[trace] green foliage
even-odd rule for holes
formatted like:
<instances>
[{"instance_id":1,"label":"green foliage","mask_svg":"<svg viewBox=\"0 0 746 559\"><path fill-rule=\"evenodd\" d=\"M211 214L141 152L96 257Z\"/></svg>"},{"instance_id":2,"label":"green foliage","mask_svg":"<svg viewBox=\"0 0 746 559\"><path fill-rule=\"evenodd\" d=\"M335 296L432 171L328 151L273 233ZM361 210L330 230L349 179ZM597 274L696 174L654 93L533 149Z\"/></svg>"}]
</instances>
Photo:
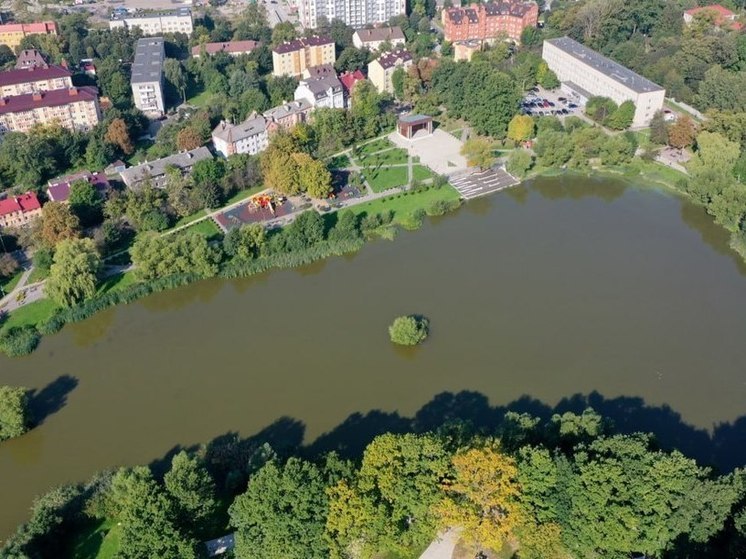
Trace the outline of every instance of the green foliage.
<instances>
[{"instance_id":1,"label":"green foliage","mask_svg":"<svg viewBox=\"0 0 746 559\"><path fill-rule=\"evenodd\" d=\"M209 473L196 457L190 457L184 450L173 456L171 468L164 476L164 484L167 492L174 501L180 526L191 526L198 529L214 515L217 507L215 499L216 487Z\"/></svg>"},{"instance_id":2,"label":"green foliage","mask_svg":"<svg viewBox=\"0 0 746 559\"><path fill-rule=\"evenodd\" d=\"M93 185L86 180L80 180L73 183L70 189L69 204L72 211L79 219L82 226L88 227L101 221L102 215L103 199Z\"/></svg>"},{"instance_id":3,"label":"green foliage","mask_svg":"<svg viewBox=\"0 0 746 559\"><path fill-rule=\"evenodd\" d=\"M519 148L512 150L508 158L506 164L506 170L515 177L522 178L526 176L533 164L533 159L530 153L526 150Z\"/></svg>"},{"instance_id":4,"label":"green foliage","mask_svg":"<svg viewBox=\"0 0 746 559\"><path fill-rule=\"evenodd\" d=\"M245 224L241 226L231 229L225 236L223 240L223 249L228 256L242 260L248 260L259 256L266 241L266 236L264 227L260 224Z\"/></svg>"},{"instance_id":5,"label":"green foliage","mask_svg":"<svg viewBox=\"0 0 746 559\"><path fill-rule=\"evenodd\" d=\"M38 345L40 340L40 336L36 329L30 326L16 327L7 328L0 336L0 352L10 357L16 357L30 354L35 350Z\"/></svg>"},{"instance_id":6,"label":"green foliage","mask_svg":"<svg viewBox=\"0 0 746 559\"><path fill-rule=\"evenodd\" d=\"M656 111L651 120L650 127L650 141L655 144L663 146L668 144L668 130L663 111Z\"/></svg>"},{"instance_id":7,"label":"green foliage","mask_svg":"<svg viewBox=\"0 0 746 559\"><path fill-rule=\"evenodd\" d=\"M143 280L150 280L166 277L171 275L192 274L202 277L210 277L217 274L221 257L220 251L210 246L205 236L195 233L189 233L167 236L143 235L135 243L130 252L133 263L136 267L136 275Z\"/></svg>"},{"instance_id":8,"label":"green foliage","mask_svg":"<svg viewBox=\"0 0 746 559\"><path fill-rule=\"evenodd\" d=\"M536 71L536 80L539 85L548 90L552 90L557 88L560 86L560 82L555 73L551 70L549 68L546 62L542 60L538 65Z\"/></svg>"},{"instance_id":9,"label":"green foliage","mask_svg":"<svg viewBox=\"0 0 746 559\"><path fill-rule=\"evenodd\" d=\"M478 137L474 137L467 140L461 147L461 153L467 160L467 165L477 167L481 169L489 169L495 162L494 150L489 139Z\"/></svg>"},{"instance_id":10,"label":"green foliage","mask_svg":"<svg viewBox=\"0 0 746 559\"><path fill-rule=\"evenodd\" d=\"M93 296L96 292L100 263L100 257L93 241L89 239L71 239L61 241L57 246L54 257L54 263L50 269L50 274L45 286L45 292L54 302L63 307L71 307Z\"/></svg>"},{"instance_id":11,"label":"green foliage","mask_svg":"<svg viewBox=\"0 0 746 559\"><path fill-rule=\"evenodd\" d=\"M567 136L563 133L550 130L539 134L534 150L537 155L538 162L543 166L548 167L561 167L570 160L573 151L573 147L567 140Z\"/></svg>"},{"instance_id":12,"label":"green foliage","mask_svg":"<svg viewBox=\"0 0 746 559\"><path fill-rule=\"evenodd\" d=\"M427 338L429 331L429 321L425 318L412 315L397 317L389 327L389 335L392 342L401 345L413 346L422 342Z\"/></svg>"},{"instance_id":13,"label":"green foliage","mask_svg":"<svg viewBox=\"0 0 746 559\"><path fill-rule=\"evenodd\" d=\"M26 432L28 423L28 413L27 408L28 402L27 393L27 389L19 387L0 386L0 441L19 436Z\"/></svg>"},{"instance_id":14,"label":"green foliage","mask_svg":"<svg viewBox=\"0 0 746 559\"><path fill-rule=\"evenodd\" d=\"M613 129L618 130L623 130L629 127L633 122L635 111L635 104L631 101L625 101L605 119L604 124Z\"/></svg>"},{"instance_id":15,"label":"green foliage","mask_svg":"<svg viewBox=\"0 0 746 559\"><path fill-rule=\"evenodd\" d=\"M605 123L609 117L617 111L618 107L614 101L606 97L592 97L586 102L585 111L588 116L596 122L601 123Z\"/></svg>"}]
</instances>

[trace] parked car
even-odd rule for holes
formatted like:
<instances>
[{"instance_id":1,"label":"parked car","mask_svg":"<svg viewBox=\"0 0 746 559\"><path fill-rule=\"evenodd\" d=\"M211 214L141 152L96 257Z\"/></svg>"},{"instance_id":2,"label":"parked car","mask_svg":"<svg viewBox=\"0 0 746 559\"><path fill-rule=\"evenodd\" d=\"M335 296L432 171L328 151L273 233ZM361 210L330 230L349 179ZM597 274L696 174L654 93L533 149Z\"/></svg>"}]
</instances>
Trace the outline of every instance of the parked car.
<instances>
[{"instance_id":1,"label":"parked car","mask_svg":"<svg viewBox=\"0 0 746 559\"><path fill-rule=\"evenodd\" d=\"M567 108L574 109L578 108L578 105L573 103L570 103Z\"/></svg>"}]
</instances>

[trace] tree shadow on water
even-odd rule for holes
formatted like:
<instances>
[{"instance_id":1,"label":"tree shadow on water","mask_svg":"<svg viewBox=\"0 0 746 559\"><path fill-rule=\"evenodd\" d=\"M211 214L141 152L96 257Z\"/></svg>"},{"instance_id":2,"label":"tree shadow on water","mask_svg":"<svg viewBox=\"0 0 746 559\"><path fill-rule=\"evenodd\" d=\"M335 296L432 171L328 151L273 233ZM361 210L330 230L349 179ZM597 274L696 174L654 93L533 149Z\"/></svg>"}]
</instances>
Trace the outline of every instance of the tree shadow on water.
<instances>
[{"instance_id":1,"label":"tree shadow on water","mask_svg":"<svg viewBox=\"0 0 746 559\"><path fill-rule=\"evenodd\" d=\"M68 396L77 386L79 382L76 378L69 375L62 375L51 382L46 386L37 390L32 390L28 392L28 409L31 422L34 426L39 426L50 416L59 411L66 405Z\"/></svg>"}]
</instances>

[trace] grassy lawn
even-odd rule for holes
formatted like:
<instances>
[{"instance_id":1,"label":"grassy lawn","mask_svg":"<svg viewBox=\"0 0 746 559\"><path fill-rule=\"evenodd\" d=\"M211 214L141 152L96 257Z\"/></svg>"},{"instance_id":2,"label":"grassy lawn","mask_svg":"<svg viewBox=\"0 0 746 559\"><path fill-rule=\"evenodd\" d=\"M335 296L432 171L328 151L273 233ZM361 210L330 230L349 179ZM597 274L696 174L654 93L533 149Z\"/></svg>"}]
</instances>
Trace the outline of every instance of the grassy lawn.
<instances>
[{"instance_id":1,"label":"grassy lawn","mask_svg":"<svg viewBox=\"0 0 746 559\"><path fill-rule=\"evenodd\" d=\"M348 209L358 215L362 214L373 215L390 210L394 212L394 222L401 225L409 223L414 211L418 209L423 209L436 200L443 200L450 201L459 199L459 193L449 185L438 188L434 188L412 193L408 195L398 194L351 207Z\"/></svg>"},{"instance_id":2,"label":"grassy lawn","mask_svg":"<svg viewBox=\"0 0 746 559\"><path fill-rule=\"evenodd\" d=\"M110 291L123 289L137 282L134 269L129 271L113 275L108 277L102 282L98 288L98 294L102 294Z\"/></svg>"},{"instance_id":3,"label":"grassy lawn","mask_svg":"<svg viewBox=\"0 0 746 559\"><path fill-rule=\"evenodd\" d=\"M203 91L201 92L195 92L195 94L187 98L186 103L195 107L201 108L207 106L210 102L214 94L207 91Z\"/></svg>"},{"instance_id":4,"label":"grassy lawn","mask_svg":"<svg viewBox=\"0 0 746 559\"><path fill-rule=\"evenodd\" d=\"M0 328L0 332L13 327L19 327L31 325L35 325L51 316L56 308L56 306L50 299L42 299L21 307L10 314L7 320Z\"/></svg>"},{"instance_id":5,"label":"grassy lawn","mask_svg":"<svg viewBox=\"0 0 746 559\"><path fill-rule=\"evenodd\" d=\"M28 284L36 283L45 279L49 276L49 270L38 268L34 268L31 273L28 280Z\"/></svg>"},{"instance_id":6,"label":"grassy lawn","mask_svg":"<svg viewBox=\"0 0 746 559\"><path fill-rule=\"evenodd\" d=\"M224 205L229 205L240 201L248 198L253 195L258 193L265 189L264 185L259 185L249 189L240 191L227 200Z\"/></svg>"},{"instance_id":7,"label":"grassy lawn","mask_svg":"<svg viewBox=\"0 0 746 559\"><path fill-rule=\"evenodd\" d=\"M202 217L206 215L208 210L203 209L193 214L180 218L169 230L185 225ZM167 230L163 232L167 232Z\"/></svg>"},{"instance_id":8,"label":"grassy lawn","mask_svg":"<svg viewBox=\"0 0 746 559\"><path fill-rule=\"evenodd\" d=\"M358 157L358 159L363 165L368 166L388 165L397 164L403 164L408 162L408 155L406 151L400 148L393 148L373 155L363 155Z\"/></svg>"},{"instance_id":9,"label":"grassy lawn","mask_svg":"<svg viewBox=\"0 0 746 559\"><path fill-rule=\"evenodd\" d=\"M380 151L394 147L392 143L386 138L380 138L371 142L358 146L357 151L358 155L369 155L375 152Z\"/></svg>"},{"instance_id":10,"label":"grassy lawn","mask_svg":"<svg viewBox=\"0 0 746 559\"><path fill-rule=\"evenodd\" d=\"M391 167L376 169L367 168L362 171L374 192L381 192L396 187L406 185L408 181L408 171L406 167Z\"/></svg>"},{"instance_id":11,"label":"grassy lawn","mask_svg":"<svg viewBox=\"0 0 746 559\"><path fill-rule=\"evenodd\" d=\"M330 169L338 169L348 167L351 165L350 158L345 154L340 155L327 159L327 167Z\"/></svg>"},{"instance_id":12,"label":"grassy lawn","mask_svg":"<svg viewBox=\"0 0 746 559\"><path fill-rule=\"evenodd\" d=\"M221 237L222 236L222 232L212 219L206 219L196 224L188 227L181 231L184 233L198 233L206 237L210 240Z\"/></svg>"},{"instance_id":13,"label":"grassy lawn","mask_svg":"<svg viewBox=\"0 0 746 559\"><path fill-rule=\"evenodd\" d=\"M11 277L6 279L0 279L0 286L4 290L6 294L12 291L16 286L20 280L23 274L23 270L21 270Z\"/></svg>"},{"instance_id":14,"label":"grassy lawn","mask_svg":"<svg viewBox=\"0 0 746 559\"><path fill-rule=\"evenodd\" d=\"M112 559L116 554L120 544L121 532L121 528L113 523L113 521L106 520L93 523L85 530L77 534L72 543L69 555L72 559Z\"/></svg>"},{"instance_id":15,"label":"grassy lawn","mask_svg":"<svg viewBox=\"0 0 746 559\"><path fill-rule=\"evenodd\" d=\"M422 165L413 165L413 180L424 181L422 180L430 179L434 177L434 175L431 170L427 167Z\"/></svg>"}]
</instances>

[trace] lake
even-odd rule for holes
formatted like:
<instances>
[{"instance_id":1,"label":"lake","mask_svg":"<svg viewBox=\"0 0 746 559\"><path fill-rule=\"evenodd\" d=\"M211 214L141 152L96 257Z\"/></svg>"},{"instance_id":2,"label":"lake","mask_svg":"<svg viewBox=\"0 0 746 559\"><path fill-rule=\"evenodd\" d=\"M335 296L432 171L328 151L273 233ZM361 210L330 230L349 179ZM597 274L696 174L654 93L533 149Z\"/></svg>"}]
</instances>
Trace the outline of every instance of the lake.
<instances>
[{"instance_id":1,"label":"lake","mask_svg":"<svg viewBox=\"0 0 746 559\"><path fill-rule=\"evenodd\" d=\"M550 413L555 409L581 409L587 401L614 418L619 429L655 429L663 441L727 468L742 462L746 392L744 327L746 323L746 277L744 267L727 245L728 236L699 208L665 192L612 180L569 177L543 178L491 197L472 201L453 214L429 221L417 232L402 232L394 242L374 241L353 256L331 259L298 270L276 271L240 281L209 280L106 311L44 339L33 356L13 360L0 357L0 384L22 385L37 390L33 405L46 413L42 425L21 438L0 444L0 537L8 535L27 515L33 496L63 482L83 480L103 468L152 462L179 446L197 445L233 430L247 437L286 417L294 419L288 435L310 443L346 421L338 436L363 436L418 412L422 422L448 414L476 416L492 405ZM431 320L431 337L419 348L404 350L388 342L387 327L396 315L421 313Z\"/></svg>"}]
</instances>

